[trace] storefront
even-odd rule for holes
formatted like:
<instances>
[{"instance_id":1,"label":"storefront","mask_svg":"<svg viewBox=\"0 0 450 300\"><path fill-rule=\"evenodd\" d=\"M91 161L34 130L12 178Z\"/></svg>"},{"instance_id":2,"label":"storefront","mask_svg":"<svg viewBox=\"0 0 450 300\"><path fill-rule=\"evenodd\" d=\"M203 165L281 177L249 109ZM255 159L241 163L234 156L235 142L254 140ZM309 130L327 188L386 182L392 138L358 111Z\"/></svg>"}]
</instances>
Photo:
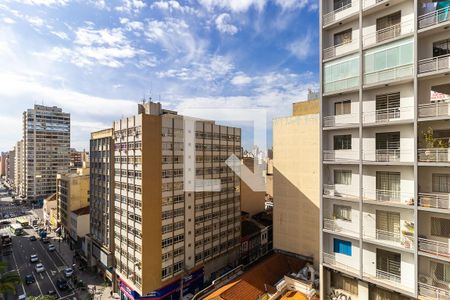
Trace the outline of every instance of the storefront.
<instances>
[{"instance_id":1,"label":"storefront","mask_svg":"<svg viewBox=\"0 0 450 300\"><path fill-rule=\"evenodd\" d=\"M137 292L130 287L123 281L119 279L120 293L120 299L123 300L151 299L162 300L176 300L180 299L180 290L181 280L172 283L150 293L144 296L142 296ZM204 270L200 269L188 275L183 278L183 295L185 296L190 294L193 296L203 288Z\"/></svg>"}]
</instances>

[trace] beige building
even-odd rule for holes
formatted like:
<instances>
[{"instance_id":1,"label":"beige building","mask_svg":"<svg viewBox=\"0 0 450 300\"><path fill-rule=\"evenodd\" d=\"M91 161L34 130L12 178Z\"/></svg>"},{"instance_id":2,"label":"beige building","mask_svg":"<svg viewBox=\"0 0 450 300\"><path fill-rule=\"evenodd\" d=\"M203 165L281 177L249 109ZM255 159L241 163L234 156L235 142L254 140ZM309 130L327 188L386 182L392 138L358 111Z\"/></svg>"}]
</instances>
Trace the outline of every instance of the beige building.
<instances>
[{"instance_id":1,"label":"beige building","mask_svg":"<svg viewBox=\"0 0 450 300\"><path fill-rule=\"evenodd\" d=\"M54 230L57 228L57 224L54 220L54 215L56 212L57 208L57 204L56 193L55 193L44 199L43 206L43 212L44 224Z\"/></svg>"},{"instance_id":2,"label":"beige building","mask_svg":"<svg viewBox=\"0 0 450 300\"><path fill-rule=\"evenodd\" d=\"M24 167L24 145L23 140L16 142L15 153L15 163L14 174L15 190L17 195L20 196L24 194L24 185L23 181Z\"/></svg>"},{"instance_id":3,"label":"beige building","mask_svg":"<svg viewBox=\"0 0 450 300\"><path fill-rule=\"evenodd\" d=\"M78 169L77 173L64 175L60 174L57 175L56 184L57 210L57 217L59 226L60 226L62 235L65 236L69 234L71 226L70 223L70 213L78 209L85 207L89 205L89 168Z\"/></svg>"},{"instance_id":4,"label":"beige building","mask_svg":"<svg viewBox=\"0 0 450 300\"><path fill-rule=\"evenodd\" d=\"M255 191L250 188L243 180L241 186L241 210L248 213L252 216L256 214L265 210L265 200L266 192L262 191ZM243 157L243 164L253 172L254 172L254 157Z\"/></svg>"},{"instance_id":5,"label":"beige building","mask_svg":"<svg viewBox=\"0 0 450 300\"><path fill-rule=\"evenodd\" d=\"M181 279L185 288L193 293L201 288L201 278L205 279L217 277L221 269L235 266L238 260L240 240L240 179L225 165L225 161L232 153L241 158L241 129L218 125L211 121L197 121L184 124L185 118L172 111L163 110L160 103L149 102L139 106L139 114L116 121L113 125L115 149L115 184L114 231L116 270L122 299L133 299L149 294L162 298L166 297L168 293L179 293ZM214 179L220 183L218 191L194 192L194 187L200 184L207 189L209 185L199 180Z\"/></svg>"},{"instance_id":6,"label":"beige building","mask_svg":"<svg viewBox=\"0 0 450 300\"><path fill-rule=\"evenodd\" d=\"M273 215L274 249L282 250L313 258L314 266L318 269L319 264L320 232L320 197L319 156L320 142L319 103L318 99L293 104L295 115L273 120L273 200L274 204Z\"/></svg>"}]
</instances>

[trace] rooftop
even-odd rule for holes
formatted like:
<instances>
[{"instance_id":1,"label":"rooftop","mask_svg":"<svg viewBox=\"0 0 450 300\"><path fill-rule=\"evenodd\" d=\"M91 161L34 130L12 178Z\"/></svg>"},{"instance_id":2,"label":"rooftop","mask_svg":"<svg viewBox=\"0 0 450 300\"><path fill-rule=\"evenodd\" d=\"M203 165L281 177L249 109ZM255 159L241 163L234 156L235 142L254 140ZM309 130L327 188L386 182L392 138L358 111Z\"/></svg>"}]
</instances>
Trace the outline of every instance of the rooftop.
<instances>
[{"instance_id":1,"label":"rooftop","mask_svg":"<svg viewBox=\"0 0 450 300\"><path fill-rule=\"evenodd\" d=\"M72 213L78 215L78 216L83 215L89 214L90 212L90 207L88 206L84 207L83 207L76 210L72 211Z\"/></svg>"}]
</instances>

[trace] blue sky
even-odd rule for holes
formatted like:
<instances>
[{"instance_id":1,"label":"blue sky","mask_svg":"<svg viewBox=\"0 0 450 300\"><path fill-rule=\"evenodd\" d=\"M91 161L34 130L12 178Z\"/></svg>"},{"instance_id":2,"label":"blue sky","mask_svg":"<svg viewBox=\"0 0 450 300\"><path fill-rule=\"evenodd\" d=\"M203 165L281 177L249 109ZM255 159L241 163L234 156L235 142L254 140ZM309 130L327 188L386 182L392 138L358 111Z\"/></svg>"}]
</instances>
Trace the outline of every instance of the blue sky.
<instances>
[{"instance_id":1,"label":"blue sky","mask_svg":"<svg viewBox=\"0 0 450 300\"><path fill-rule=\"evenodd\" d=\"M72 114L72 146L79 149L88 148L89 132L112 126L112 121L136 113L136 105L145 96L161 102L165 108L182 111L192 108L256 108L267 109L269 123L273 117L285 116L291 114L291 103L306 98L307 88L318 88L318 0L187 0L153 1L131 0L104 1L84 0L1 0L0 8L0 150L9 150L21 136L21 113L35 104L56 105ZM251 146L250 134L244 143Z\"/></svg>"}]
</instances>

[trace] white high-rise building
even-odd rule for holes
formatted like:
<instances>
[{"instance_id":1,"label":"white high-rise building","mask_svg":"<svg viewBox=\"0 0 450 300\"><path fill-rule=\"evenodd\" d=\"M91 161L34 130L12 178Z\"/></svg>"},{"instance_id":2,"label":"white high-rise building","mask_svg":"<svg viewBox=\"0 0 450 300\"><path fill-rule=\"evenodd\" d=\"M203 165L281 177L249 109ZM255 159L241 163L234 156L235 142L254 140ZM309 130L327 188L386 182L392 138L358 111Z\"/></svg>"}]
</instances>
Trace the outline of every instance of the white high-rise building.
<instances>
[{"instance_id":1,"label":"white high-rise building","mask_svg":"<svg viewBox=\"0 0 450 300\"><path fill-rule=\"evenodd\" d=\"M450 22L449 1L363 0L322 0L321 4L321 151L321 176L323 189L321 203L321 292L326 299L332 291L349 295L353 299L402 299L407 298L450 299L450 207L449 203L450 183Z\"/></svg>"}]
</instances>

